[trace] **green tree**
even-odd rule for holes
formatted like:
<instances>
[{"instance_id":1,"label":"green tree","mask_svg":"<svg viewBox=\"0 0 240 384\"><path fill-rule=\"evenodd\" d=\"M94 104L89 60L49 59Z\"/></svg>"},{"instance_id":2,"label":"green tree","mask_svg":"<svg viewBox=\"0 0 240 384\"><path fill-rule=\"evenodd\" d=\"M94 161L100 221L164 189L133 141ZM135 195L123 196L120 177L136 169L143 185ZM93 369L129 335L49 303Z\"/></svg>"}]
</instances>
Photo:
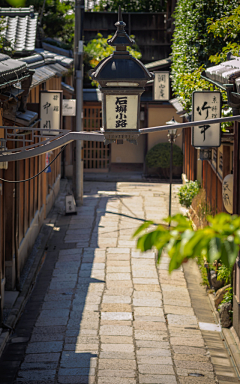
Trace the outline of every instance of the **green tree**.
<instances>
[{"instance_id":1,"label":"green tree","mask_svg":"<svg viewBox=\"0 0 240 384\"><path fill-rule=\"evenodd\" d=\"M93 68L103 59L107 57L113 53L115 49L113 46L108 45L107 40L111 38L113 36L109 35L108 38L104 38L99 32L94 40L93 38L90 42L89 40L88 44L84 47L84 56L85 74L85 78L88 78L88 69ZM136 44L132 47L127 47L127 49L133 57L139 59L141 58L141 54L137 45ZM97 83L92 81L92 85L97 85ZM131 36L132 39L135 36Z\"/></svg>"},{"instance_id":2,"label":"green tree","mask_svg":"<svg viewBox=\"0 0 240 384\"><path fill-rule=\"evenodd\" d=\"M94 7L94 11L102 11L107 10L112 12L117 11L118 11L118 7L121 6L122 11L125 12L162 12L166 11L166 5L167 1L165 0L138 0L140 1L132 0L100 0L99 4Z\"/></svg>"},{"instance_id":3,"label":"green tree","mask_svg":"<svg viewBox=\"0 0 240 384\"><path fill-rule=\"evenodd\" d=\"M238 0L211 0L207 1L197 0L178 0L177 6L174 13L175 25L175 30L173 35L172 52L172 85L176 95L181 97L183 105L188 113L191 109L191 102L192 92L195 90L212 89L208 82L201 79L200 75L204 67L210 66L209 56L214 55L218 52L221 52L222 48L226 45L226 35L217 33L217 27L215 31L211 30L210 25L215 21L226 15L230 16L235 8L238 6Z\"/></svg>"},{"instance_id":4,"label":"green tree","mask_svg":"<svg viewBox=\"0 0 240 384\"><path fill-rule=\"evenodd\" d=\"M74 40L74 23L75 19L74 12L74 2L69 0L65 1L55 0L46 0L43 12L42 23L43 30L46 37L57 38L64 48L68 49L72 49ZM40 14L41 14L44 1L42 0L26 0L26 6L34 5L34 10Z\"/></svg>"}]
</instances>

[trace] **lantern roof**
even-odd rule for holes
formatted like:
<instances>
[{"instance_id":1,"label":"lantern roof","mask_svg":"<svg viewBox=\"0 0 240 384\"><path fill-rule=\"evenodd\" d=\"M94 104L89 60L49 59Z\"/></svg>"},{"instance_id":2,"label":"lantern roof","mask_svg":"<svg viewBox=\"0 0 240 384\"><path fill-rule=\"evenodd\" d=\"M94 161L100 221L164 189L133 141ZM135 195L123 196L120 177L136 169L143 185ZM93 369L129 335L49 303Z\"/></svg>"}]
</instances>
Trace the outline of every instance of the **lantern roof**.
<instances>
[{"instance_id":1,"label":"lantern roof","mask_svg":"<svg viewBox=\"0 0 240 384\"><path fill-rule=\"evenodd\" d=\"M134 44L134 40L130 38L124 29L126 25L122 20L121 8L119 6L118 21L116 24L117 30L113 37L108 40L108 44L117 48L109 57L103 59L90 73L92 79L98 81L102 87L109 86L107 82L111 82L119 83L119 86L125 86L122 83L128 84L128 86L132 85L136 86L144 87L146 83L154 78L154 74L149 72L145 66L139 60L135 58L127 51L126 47Z\"/></svg>"}]
</instances>

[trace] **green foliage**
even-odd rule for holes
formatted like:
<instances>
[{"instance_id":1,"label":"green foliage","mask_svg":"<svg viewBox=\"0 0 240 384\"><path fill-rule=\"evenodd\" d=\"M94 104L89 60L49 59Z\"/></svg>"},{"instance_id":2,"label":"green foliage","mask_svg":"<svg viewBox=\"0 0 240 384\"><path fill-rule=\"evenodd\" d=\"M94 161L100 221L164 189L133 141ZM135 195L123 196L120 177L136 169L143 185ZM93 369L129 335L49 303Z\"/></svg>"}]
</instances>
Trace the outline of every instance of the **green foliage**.
<instances>
[{"instance_id":1,"label":"green foliage","mask_svg":"<svg viewBox=\"0 0 240 384\"><path fill-rule=\"evenodd\" d=\"M115 50L116 49L112 46L108 45L107 40L111 38L113 36L109 35L107 39L103 37L102 34L98 33L96 38L89 41L87 45L85 46L84 47L84 63L87 69L89 67L93 68L97 65L98 65L100 61L112 54ZM134 58L140 59L142 55L141 54L137 45L136 44L132 47L127 47L127 49ZM97 86L97 82L92 82L92 86L93 85ZM132 39L135 36L131 36Z\"/></svg>"},{"instance_id":2,"label":"green foliage","mask_svg":"<svg viewBox=\"0 0 240 384\"><path fill-rule=\"evenodd\" d=\"M231 302L232 304L233 296L233 289L234 288L230 287L226 289L226 292L221 303L220 304L218 308L218 311L220 311L221 307L221 305L227 303Z\"/></svg>"},{"instance_id":3,"label":"green foliage","mask_svg":"<svg viewBox=\"0 0 240 384\"><path fill-rule=\"evenodd\" d=\"M200 183L197 181L188 181L187 183L181 186L178 193L179 199L179 203L187 208L189 208L191 204L194 197L198 194L200 187Z\"/></svg>"},{"instance_id":4,"label":"green foliage","mask_svg":"<svg viewBox=\"0 0 240 384\"><path fill-rule=\"evenodd\" d=\"M65 1L55 0L46 0L45 6L43 14L42 23L43 29L46 37L55 38L59 39L60 42L67 44L65 48L72 49L74 40L74 24L75 20L74 11L74 2L69 0ZM34 5L34 10L40 14L41 14L43 4L43 0L26 0L26 6Z\"/></svg>"},{"instance_id":5,"label":"green foliage","mask_svg":"<svg viewBox=\"0 0 240 384\"><path fill-rule=\"evenodd\" d=\"M2 33L5 29L5 22L4 17L0 17L0 53L10 55L8 56L12 56L13 52L13 50L12 43L7 40L6 39L2 34Z\"/></svg>"},{"instance_id":6,"label":"green foliage","mask_svg":"<svg viewBox=\"0 0 240 384\"><path fill-rule=\"evenodd\" d=\"M225 0L211 0L207 1L195 0L179 0L174 13L175 23L175 28L173 36L172 53L172 85L176 95L180 96L184 107L188 113L191 109L191 97L194 90L212 89L211 85L200 78L201 71L209 65L209 56L214 55L222 50L226 43L224 35L217 35L218 29L212 30L208 26L226 14L227 12L229 15L238 4L238 0L227 1Z\"/></svg>"},{"instance_id":7,"label":"green foliage","mask_svg":"<svg viewBox=\"0 0 240 384\"><path fill-rule=\"evenodd\" d=\"M118 11L119 6L121 6L122 11L125 12L165 12L166 10L166 0L141 0L137 1L133 0L100 0L99 4L95 5L93 11L102 11L107 10L111 12Z\"/></svg>"},{"instance_id":8,"label":"green foliage","mask_svg":"<svg viewBox=\"0 0 240 384\"><path fill-rule=\"evenodd\" d=\"M138 228L133 237L138 236L137 247L143 252L153 248L157 250L158 254L158 260L159 262L164 248L170 257L169 272L179 268L181 264L191 258L202 257L212 264L217 260L221 260L227 268L232 269L238 255L240 244L240 217L235 215L231 215L224 213L220 213L214 217L210 216L207 218L210 224L202 229L194 231L190 220L184 216L179 214L164 220L168 223L175 222L176 226L168 228L160 224L152 231L150 227L153 222L146 222Z\"/></svg>"},{"instance_id":9,"label":"green foliage","mask_svg":"<svg viewBox=\"0 0 240 384\"><path fill-rule=\"evenodd\" d=\"M230 12L226 12L224 16L214 22L213 23L213 19L208 19L208 32L213 34L215 40L216 39L220 38L225 40L225 45L222 49L222 51L218 51L215 55L211 55L209 59L213 63L217 64L226 60L228 52L232 52L233 55L238 55L240 47L240 6L237 7Z\"/></svg>"},{"instance_id":10,"label":"green foliage","mask_svg":"<svg viewBox=\"0 0 240 384\"><path fill-rule=\"evenodd\" d=\"M224 284L229 284L231 280L231 272L230 268L227 267L223 264L219 266L217 272L217 280L222 280L226 283Z\"/></svg>"},{"instance_id":11,"label":"green foliage","mask_svg":"<svg viewBox=\"0 0 240 384\"><path fill-rule=\"evenodd\" d=\"M7 4L8 2L10 6L18 8L16 7L24 7L25 5L26 0L6 0L7 2Z\"/></svg>"},{"instance_id":12,"label":"green foliage","mask_svg":"<svg viewBox=\"0 0 240 384\"><path fill-rule=\"evenodd\" d=\"M148 167L154 167L169 168L170 164L170 143L159 143L153 147L149 150L146 156L146 163ZM182 166L183 162L183 154L181 149L177 145L173 144L173 165L176 166Z\"/></svg>"},{"instance_id":13,"label":"green foliage","mask_svg":"<svg viewBox=\"0 0 240 384\"><path fill-rule=\"evenodd\" d=\"M203 257L202 256L198 256L197 259L197 263L199 267L202 279L202 283L201 283L202 285L207 287L210 288L207 272L206 266L205 265L205 261Z\"/></svg>"}]
</instances>

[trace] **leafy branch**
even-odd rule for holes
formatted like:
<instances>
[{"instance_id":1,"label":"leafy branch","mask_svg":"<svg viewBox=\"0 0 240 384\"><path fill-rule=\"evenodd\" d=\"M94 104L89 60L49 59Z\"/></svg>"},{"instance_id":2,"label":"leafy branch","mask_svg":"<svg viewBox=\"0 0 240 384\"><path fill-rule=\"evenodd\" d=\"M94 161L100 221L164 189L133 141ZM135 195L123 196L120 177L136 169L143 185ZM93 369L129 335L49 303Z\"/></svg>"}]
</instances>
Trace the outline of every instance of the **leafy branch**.
<instances>
[{"instance_id":1,"label":"leafy branch","mask_svg":"<svg viewBox=\"0 0 240 384\"><path fill-rule=\"evenodd\" d=\"M163 225L159 225L152 231L151 227L154 223L151 221L147 221L138 228L132 237L138 237L137 248L143 252L154 248L158 254L158 263L160 260L164 249L170 257L169 272L179 268L185 262L196 257L202 257L206 258L208 262L212 264L216 260L221 260L226 267L232 269L237 258L240 247L240 217L235 215L232 216L225 213L220 213L213 217L209 215L207 219L210 224L202 229L194 231L190 220L181 214L164 219L165 223L175 222L176 226L169 228Z\"/></svg>"}]
</instances>

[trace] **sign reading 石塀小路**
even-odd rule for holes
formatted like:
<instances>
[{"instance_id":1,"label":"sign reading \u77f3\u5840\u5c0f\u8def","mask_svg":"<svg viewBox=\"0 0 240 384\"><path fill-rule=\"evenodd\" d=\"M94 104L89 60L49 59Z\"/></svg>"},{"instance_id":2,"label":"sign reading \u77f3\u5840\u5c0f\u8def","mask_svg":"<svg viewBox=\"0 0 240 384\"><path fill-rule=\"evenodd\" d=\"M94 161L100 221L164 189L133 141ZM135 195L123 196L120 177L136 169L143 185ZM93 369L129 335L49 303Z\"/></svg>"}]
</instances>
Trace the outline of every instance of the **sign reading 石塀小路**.
<instances>
[{"instance_id":1,"label":"sign reading \u77f3\u5840\u5c0f\u8def","mask_svg":"<svg viewBox=\"0 0 240 384\"><path fill-rule=\"evenodd\" d=\"M170 95L169 78L169 72L167 71L164 71L160 72L154 72L155 76L154 81L154 100L164 101L168 101L170 99Z\"/></svg>"},{"instance_id":2,"label":"sign reading \u77f3\u5840\u5c0f\u8def","mask_svg":"<svg viewBox=\"0 0 240 384\"><path fill-rule=\"evenodd\" d=\"M40 124L40 128L44 129L43 134L58 135L57 130L61 129L62 103L62 91L40 91L40 116L41 120Z\"/></svg>"},{"instance_id":3,"label":"sign reading \u77f3\u5840\u5c0f\u8def","mask_svg":"<svg viewBox=\"0 0 240 384\"><path fill-rule=\"evenodd\" d=\"M216 91L193 91L192 102L193 107L192 110L192 121L205 120L207 122L197 127L192 127L192 145L195 147L205 148L210 147L219 147L221 144L221 123L212 124L208 124L207 120L221 117L221 93Z\"/></svg>"},{"instance_id":4,"label":"sign reading \u77f3\u5840\u5c0f\u8def","mask_svg":"<svg viewBox=\"0 0 240 384\"><path fill-rule=\"evenodd\" d=\"M138 103L138 95L106 95L106 121L107 129L114 130L137 130Z\"/></svg>"}]
</instances>

